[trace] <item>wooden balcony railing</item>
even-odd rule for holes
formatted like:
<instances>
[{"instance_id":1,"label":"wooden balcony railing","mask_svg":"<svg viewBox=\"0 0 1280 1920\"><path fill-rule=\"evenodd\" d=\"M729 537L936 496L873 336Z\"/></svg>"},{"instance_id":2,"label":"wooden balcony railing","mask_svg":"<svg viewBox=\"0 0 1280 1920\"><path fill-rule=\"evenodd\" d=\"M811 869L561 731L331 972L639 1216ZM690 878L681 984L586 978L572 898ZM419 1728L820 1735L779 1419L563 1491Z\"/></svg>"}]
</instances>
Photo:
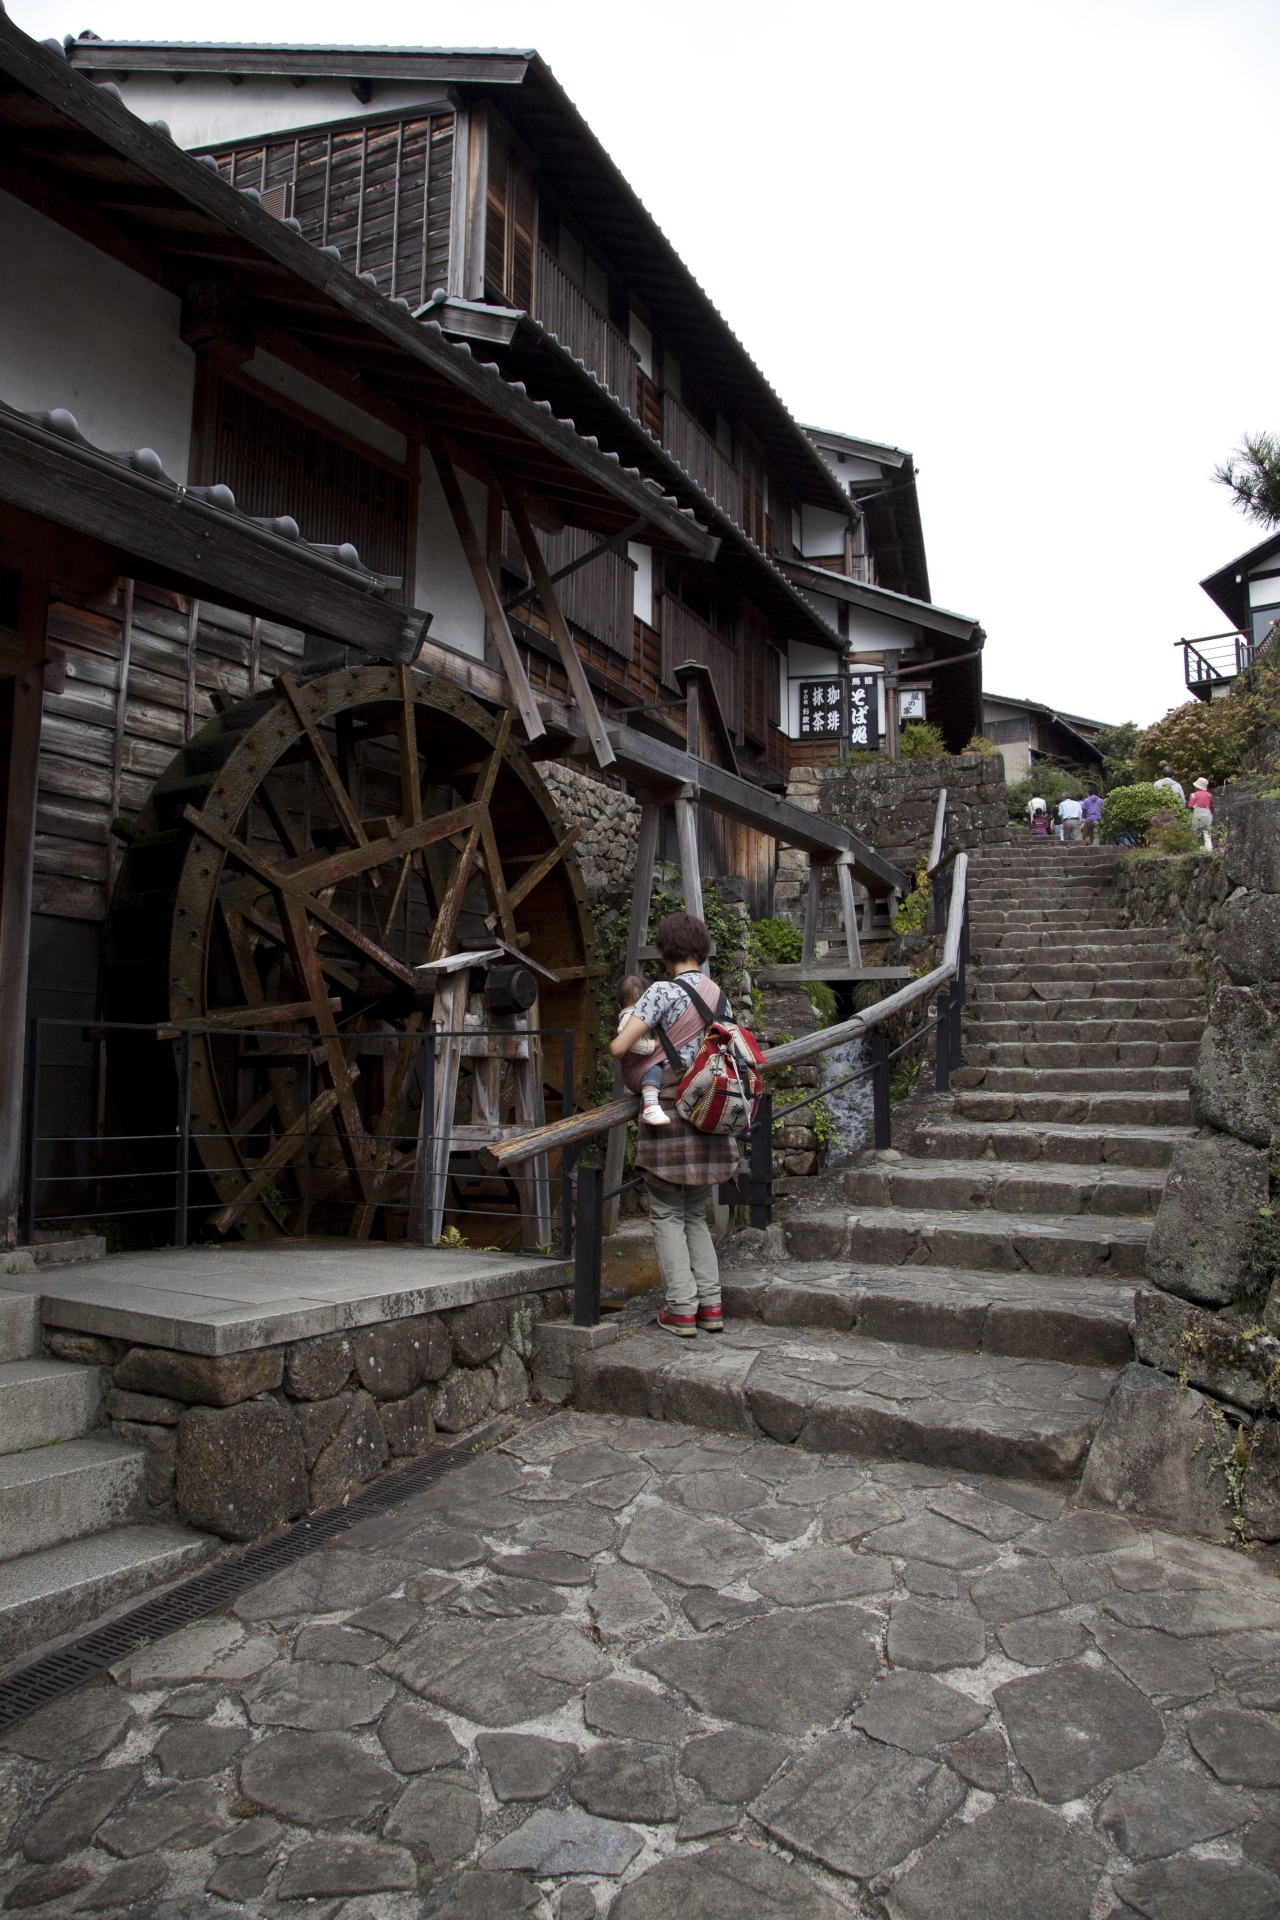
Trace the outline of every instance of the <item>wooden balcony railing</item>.
<instances>
[{"instance_id":1,"label":"wooden balcony railing","mask_svg":"<svg viewBox=\"0 0 1280 1920\"><path fill-rule=\"evenodd\" d=\"M637 404L638 355L627 339L585 295L546 248L539 245L533 316L590 370L634 414Z\"/></svg>"},{"instance_id":2,"label":"wooden balcony railing","mask_svg":"<svg viewBox=\"0 0 1280 1920\"><path fill-rule=\"evenodd\" d=\"M687 409L668 392L662 395L662 440L667 449L722 510L741 524L741 491L740 478L732 463Z\"/></svg>"},{"instance_id":3,"label":"wooden balcony railing","mask_svg":"<svg viewBox=\"0 0 1280 1920\"><path fill-rule=\"evenodd\" d=\"M731 731L737 736L741 727L741 691L738 652L734 642L704 622L670 594L661 597L662 675L663 683L674 688L674 669L689 659L707 667L712 673L721 710Z\"/></svg>"}]
</instances>

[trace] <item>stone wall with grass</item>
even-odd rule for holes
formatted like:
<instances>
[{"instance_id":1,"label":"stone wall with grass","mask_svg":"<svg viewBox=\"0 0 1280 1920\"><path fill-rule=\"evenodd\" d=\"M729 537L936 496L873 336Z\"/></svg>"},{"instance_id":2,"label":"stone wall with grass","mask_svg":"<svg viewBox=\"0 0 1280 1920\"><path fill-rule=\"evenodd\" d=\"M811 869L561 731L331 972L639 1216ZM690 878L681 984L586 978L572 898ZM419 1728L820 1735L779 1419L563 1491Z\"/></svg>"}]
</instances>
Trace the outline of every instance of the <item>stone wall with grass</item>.
<instances>
[{"instance_id":1,"label":"stone wall with grass","mask_svg":"<svg viewBox=\"0 0 1280 1920\"><path fill-rule=\"evenodd\" d=\"M147 1453L146 1496L152 1518L169 1515L230 1540L250 1540L302 1515L339 1504L385 1470L428 1452L438 1434L461 1433L530 1398L529 1369L542 1321L571 1312L571 1290L553 1288L223 1356L206 1356L79 1333L53 1332L48 1343L55 1357L104 1368L105 1411L117 1436Z\"/></svg>"},{"instance_id":2,"label":"stone wall with grass","mask_svg":"<svg viewBox=\"0 0 1280 1920\"><path fill-rule=\"evenodd\" d=\"M1280 1539L1280 952L1280 799L1235 795L1223 851L1210 857L1130 864L1123 884L1131 904L1146 905L1157 924L1162 904L1174 936L1202 955L1216 983L1190 1091L1196 1134L1176 1147L1147 1254L1147 1281L1136 1302L1136 1364L1120 1375L1085 1472L1085 1495L1178 1527L1240 1542Z\"/></svg>"}]
</instances>

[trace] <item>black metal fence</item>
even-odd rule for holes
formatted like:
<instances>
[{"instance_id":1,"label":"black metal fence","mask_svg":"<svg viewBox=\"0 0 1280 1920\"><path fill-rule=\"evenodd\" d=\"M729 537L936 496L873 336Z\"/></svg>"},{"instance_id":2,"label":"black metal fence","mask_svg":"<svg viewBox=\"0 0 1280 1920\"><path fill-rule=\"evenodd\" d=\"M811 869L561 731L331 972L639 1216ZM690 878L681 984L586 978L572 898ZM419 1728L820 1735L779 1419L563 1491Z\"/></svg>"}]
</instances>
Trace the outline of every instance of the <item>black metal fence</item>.
<instances>
[{"instance_id":1,"label":"black metal fence","mask_svg":"<svg viewBox=\"0 0 1280 1920\"><path fill-rule=\"evenodd\" d=\"M436 1109L437 1041L512 1042L518 1031L474 1027L455 1033L433 1028L338 1035L375 1058L410 1047L413 1091L407 1118L394 1131L344 1122L349 1163L337 1165L337 1134L323 1123L334 1104L325 1071L327 1038L312 1031L283 1027L96 1022L40 1018L29 1028L24 1129L23 1238L91 1228L120 1246L181 1246L231 1235L249 1209L265 1207L289 1235L332 1231L335 1208L361 1204L360 1166L371 1170L364 1191L383 1213L384 1234L427 1245L444 1181L434 1179L444 1136L421 1122ZM460 1231L490 1223L491 1230L515 1238L538 1176L532 1172L487 1176L473 1155L455 1150L449 1154L444 1211ZM227 1128L210 1124L208 1098L195 1110L194 1081L213 1075L227 1085L246 1084L246 1104ZM558 1218L558 1257L567 1258L572 1245L572 1149L568 1149L549 1196L548 1223ZM538 1036L544 1048L558 1044L564 1115L573 1113L574 1035L570 1029L549 1029Z\"/></svg>"}]
</instances>

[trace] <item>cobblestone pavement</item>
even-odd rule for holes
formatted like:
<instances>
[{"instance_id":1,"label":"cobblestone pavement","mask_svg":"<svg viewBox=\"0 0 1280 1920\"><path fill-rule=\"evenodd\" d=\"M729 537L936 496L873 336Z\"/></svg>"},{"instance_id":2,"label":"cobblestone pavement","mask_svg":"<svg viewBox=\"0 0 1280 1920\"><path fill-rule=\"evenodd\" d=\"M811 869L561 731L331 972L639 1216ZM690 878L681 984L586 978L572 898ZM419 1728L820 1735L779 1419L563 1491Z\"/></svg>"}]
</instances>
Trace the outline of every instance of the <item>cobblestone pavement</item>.
<instances>
[{"instance_id":1,"label":"cobblestone pavement","mask_svg":"<svg viewBox=\"0 0 1280 1920\"><path fill-rule=\"evenodd\" d=\"M247 1593L232 1610L135 1653L107 1679L25 1721L0 1741L0 1885L6 1910L170 1920L237 1914L352 1920L823 1920L884 1914L899 1920L1267 1919L1280 1913L1280 1583L1249 1559L1070 1506L1062 1492L899 1465L863 1465L743 1438L608 1416L563 1414L543 1421Z\"/></svg>"}]
</instances>

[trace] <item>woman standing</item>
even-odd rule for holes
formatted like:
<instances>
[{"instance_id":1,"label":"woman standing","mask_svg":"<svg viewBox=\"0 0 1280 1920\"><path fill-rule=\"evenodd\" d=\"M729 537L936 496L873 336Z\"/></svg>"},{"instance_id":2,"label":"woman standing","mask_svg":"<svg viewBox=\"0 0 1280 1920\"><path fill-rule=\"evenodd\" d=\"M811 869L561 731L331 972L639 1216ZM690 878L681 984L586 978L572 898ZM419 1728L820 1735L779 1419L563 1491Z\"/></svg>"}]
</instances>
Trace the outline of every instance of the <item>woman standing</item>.
<instances>
[{"instance_id":1,"label":"woman standing","mask_svg":"<svg viewBox=\"0 0 1280 1920\"><path fill-rule=\"evenodd\" d=\"M1213 801L1208 779L1201 777L1194 781L1191 795L1188 802L1194 827L1199 831L1203 851L1212 852Z\"/></svg>"},{"instance_id":2,"label":"woman standing","mask_svg":"<svg viewBox=\"0 0 1280 1920\"><path fill-rule=\"evenodd\" d=\"M677 1337L723 1331L718 1259L704 1210L715 1186L735 1176L739 1159L736 1139L695 1129L674 1110L674 1094L679 1079L668 1064L658 1098L670 1125L640 1127L635 1164L644 1177L656 1252L665 1292L657 1323ZM657 929L657 945L669 977L648 987L609 1046L614 1058L622 1058L645 1034L660 1028L686 1068L697 1054L705 1028L714 1020L732 1018L728 1001L705 969L712 941L704 921L682 912L665 916Z\"/></svg>"}]
</instances>

